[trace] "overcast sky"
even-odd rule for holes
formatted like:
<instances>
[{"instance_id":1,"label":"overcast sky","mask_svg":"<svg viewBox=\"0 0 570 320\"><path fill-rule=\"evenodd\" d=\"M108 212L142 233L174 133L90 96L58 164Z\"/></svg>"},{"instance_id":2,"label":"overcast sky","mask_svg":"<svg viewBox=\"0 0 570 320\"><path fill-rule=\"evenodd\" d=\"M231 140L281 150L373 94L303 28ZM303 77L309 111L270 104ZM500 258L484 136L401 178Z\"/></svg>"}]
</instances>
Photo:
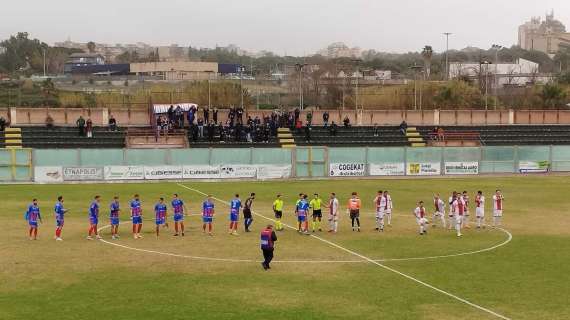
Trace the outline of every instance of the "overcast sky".
<instances>
[{"instance_id":1,"label":"overcast sky","mask_svg":"<svg viewBox=\"0 0 570 320\"><path fill-rule=\"evenodd\" d=\"M164 0L154 1L98 0L89 2L65 0L50 1L40 0L23 1L10 1L1 5L0 22L0 40L19 31L27 31L34 37L49 43L69 39L82 42L123 43L145 42L154 45L167 45L175 43L185 46L212 47L233 43L247 50L269 50L279 54L301 55L313 53L333 42L341 41L350 46L393 52L415 51L427 44L432 45L437 52L446 47L442 32L453 32L449 47L458 49L470 46L486 48L495 43L507 46L517 43L517 27L532 16L542 16L553 8L555 16L570 28L570 0L393 0L287 0L283 1L261 0Z\"/></svg>"}]
</instances>

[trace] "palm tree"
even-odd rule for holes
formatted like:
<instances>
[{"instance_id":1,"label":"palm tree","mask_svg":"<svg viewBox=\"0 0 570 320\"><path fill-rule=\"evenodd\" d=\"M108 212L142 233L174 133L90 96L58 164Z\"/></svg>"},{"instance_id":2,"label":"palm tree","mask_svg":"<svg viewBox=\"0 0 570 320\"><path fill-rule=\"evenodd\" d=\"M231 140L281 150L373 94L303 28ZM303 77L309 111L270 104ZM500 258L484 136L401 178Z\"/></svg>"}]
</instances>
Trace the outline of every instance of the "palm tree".
<instances>
[{"instance_id":1,"label":"palm tree","mask_svg":"<svg viewBox=\"0 0 570 320\"><path fill-rule=\"evenodd\" d=\"M431 46L427 45L425 45L421 53L422 57L423 57L425 66L426 78L429 79L430 77L431 66L431 62L433 54L433 50Z\"/></svg>"},{"instance_id":2,"label":"palm tree","mask_svg":"<svg viewBox=\"0 0 570 320\"><path fill-rule=\"evenodd\" d=\"M555 84L546 84L542 89L540 95L545 105L551 108L555 108L556 106L561 104L561 103L566 97L566 92L559 86Z\"/></svg>"}]
</instances>

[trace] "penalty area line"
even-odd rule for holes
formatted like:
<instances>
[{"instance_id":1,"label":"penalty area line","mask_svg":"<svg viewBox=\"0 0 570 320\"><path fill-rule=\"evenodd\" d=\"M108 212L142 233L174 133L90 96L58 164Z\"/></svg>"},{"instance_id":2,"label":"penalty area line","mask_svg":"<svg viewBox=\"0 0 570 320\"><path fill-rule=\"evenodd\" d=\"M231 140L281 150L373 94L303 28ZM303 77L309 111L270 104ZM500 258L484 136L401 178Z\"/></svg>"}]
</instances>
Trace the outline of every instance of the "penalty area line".
<instances>
[{"instance_id":1,"label":"penalty area line","mask_svg":"<svg viewBox=\"0 0 570 320\"><path fill-rule=\"evenodd\" d=\"M510 318L482 306L478 305L458 296L429 284L423 281L406 274L372 259L354 251L316 235L309 235L313 238L359 258L386 270L401 276L416 283L426 287L447 296L472 307L501 319L510 320ZM177 183L178 186L205 196L208 196L208 194L180 183ZM260 214L259 214L252 210L253 214L259 217L272 222L277 222L273 219ZM213 199L227 205L228 202L212 196ZM291 229L296 230L296 228L287 224L282 224Z\"/></svg>"}]
</instances>

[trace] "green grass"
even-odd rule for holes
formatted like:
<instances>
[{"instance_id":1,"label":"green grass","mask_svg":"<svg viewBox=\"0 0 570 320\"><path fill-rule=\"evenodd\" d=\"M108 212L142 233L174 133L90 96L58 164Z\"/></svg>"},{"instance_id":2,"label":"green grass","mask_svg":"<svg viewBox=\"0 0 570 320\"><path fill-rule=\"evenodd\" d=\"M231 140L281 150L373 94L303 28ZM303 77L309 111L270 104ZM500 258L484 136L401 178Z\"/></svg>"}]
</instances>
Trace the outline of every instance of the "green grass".
<instances>
[{"instance_id":1,"label":"green grass","mask_svg":"<svg viewBox=\"0 0 570 320\"><path fill-rule=\"evenodd\" d=\"M187 203L191 213L197 213L204 196L173 183L137 184L22 185L1 185L0 236L0 319L262 319L494 319L490 315L371 263L278 263L284 260L359 260L359 258L312 237L301 236L290 230L278 234L276 262L270 272L263 271L259 265L258 230L268 222L260 217L255 217L253 233L232 237L226 234L228 209L225 204L217 203L216 235L211 238L202 234L199 215L187 217L188 235L184 238L173 238L167 229L159 240L154 237L152 220L144 224L145 239L130 239L130 223L124 222L120 228L123 238L116 243L137 248L190 256L252 260L252 262L216 262L139 252L84 239L87 229L87 207L95 193L103 197L102 221L106 223L107 205L112 196L119 195L124 210L133 193L140 193L146 218L152 218L151 210L158 197L178 192ZM452 232L436 228L426 237L418 236L415 221L411 214L417 200L430 201L434 191L447 195L452 190L484 191L488 198L486 214L490 217L491 193L500 187L506 196L504 226L514 235L511 242L492 251L471 255L420 261L387 261L383 264L453 294L513 319L570 319L570 307L567 302L570 291L570 246L567 215L569 187L567 177L528 176L503 178L487 177L444 179L356 180L262 182L184 183L189 186L228 201L236 191L244 198L250 191L258 194L253 210L271 218L271 203L276 192L283 193L285 200L286 223L294 225L293 204L299 192L337 193L343 207L351 191L358 191L363 201L363 233L353 233L343 209L339 235L319 234L322 238L373 259L420 257L454 254L493 246L506 240L507 235L497 230L467 230L462 239L457 239ZM395 205L394 227L381 234L375 233L372 199L377 189L390 189ZM23 213L32 197L38 197L45 222L40 227L40 241L29 241ZM67 217L63 242L53 241L54 224L52 210L56 197L62 194L70 211ZM103 229L103 237L109 238L109 229ZM127 219L126 209L122 218Z\"/></svg>"}]
</instances>

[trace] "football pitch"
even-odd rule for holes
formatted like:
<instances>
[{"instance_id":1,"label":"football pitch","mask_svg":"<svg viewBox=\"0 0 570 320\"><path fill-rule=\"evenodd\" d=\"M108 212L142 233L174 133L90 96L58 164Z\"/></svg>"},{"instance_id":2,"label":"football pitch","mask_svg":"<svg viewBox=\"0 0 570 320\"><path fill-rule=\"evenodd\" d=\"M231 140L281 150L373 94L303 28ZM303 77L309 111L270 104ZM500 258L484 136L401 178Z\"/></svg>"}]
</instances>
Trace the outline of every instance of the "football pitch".
<instances>
[{"instance_id":1,"label":"football pitch","mask_svg":"<svg viewBox=\"0 0 570 320\"><path fill-rule=\"evenodd\" d=\"M570 319L570 289L569 176L530 176L368 180L364 179L254 182L179 182L116 184L0 185L0 319L385 319ZM338 234L327 234L326 209L323 221L323 230L306 237L289 228L279 233L272 270L266 271L260 266L259 231L274 218L271 206L276 194L281 193L285 202L283 222L295 228L294 204L300 192L311 195L316 192L325 200L331 191L337 194L342 209ZM433 193L439 192L445 201L453 190L467 190L471 198L471 229L465 230L462 238L457 238L454 232L430 226L428 235L420 237L413 213L417 200L424 200L431 221ZM191 213L186 219L186 237L173 237L173 222L157 239L154 235L154 205L162 195L169 205L173 193L178 193ZM498 187L505 195L503 228L474 229L474 200L476 191L482 190L487 198L485 211L488 224L492 217L492 195ZM239 236L228 235L229 202L237 192L244 201L251 192L255 192L253 233L244 233L240 220ZM382 233L376 232L373 199L377 190L389 190L394 204L392 226ZM143 239L131 238L128 204L134 193L140 194L144 214ZM95 195L102 195L100 225L103 241L87 241L88 219L87 208ZM38 198L43 220L37 241L29 241L24 213L32 198ZM206 193L215 196L216 212L213 238L202 233L200 211ZM362 232L353 232L345 208L352 191L357 191L362 201ZM121 210L120 240L111 240L107 225L109 203L114 195L120 196ZM53 208L58 195L63 195L68 212L61 242L54 241L55 222Z\"/></svg>"}]
</instances>

